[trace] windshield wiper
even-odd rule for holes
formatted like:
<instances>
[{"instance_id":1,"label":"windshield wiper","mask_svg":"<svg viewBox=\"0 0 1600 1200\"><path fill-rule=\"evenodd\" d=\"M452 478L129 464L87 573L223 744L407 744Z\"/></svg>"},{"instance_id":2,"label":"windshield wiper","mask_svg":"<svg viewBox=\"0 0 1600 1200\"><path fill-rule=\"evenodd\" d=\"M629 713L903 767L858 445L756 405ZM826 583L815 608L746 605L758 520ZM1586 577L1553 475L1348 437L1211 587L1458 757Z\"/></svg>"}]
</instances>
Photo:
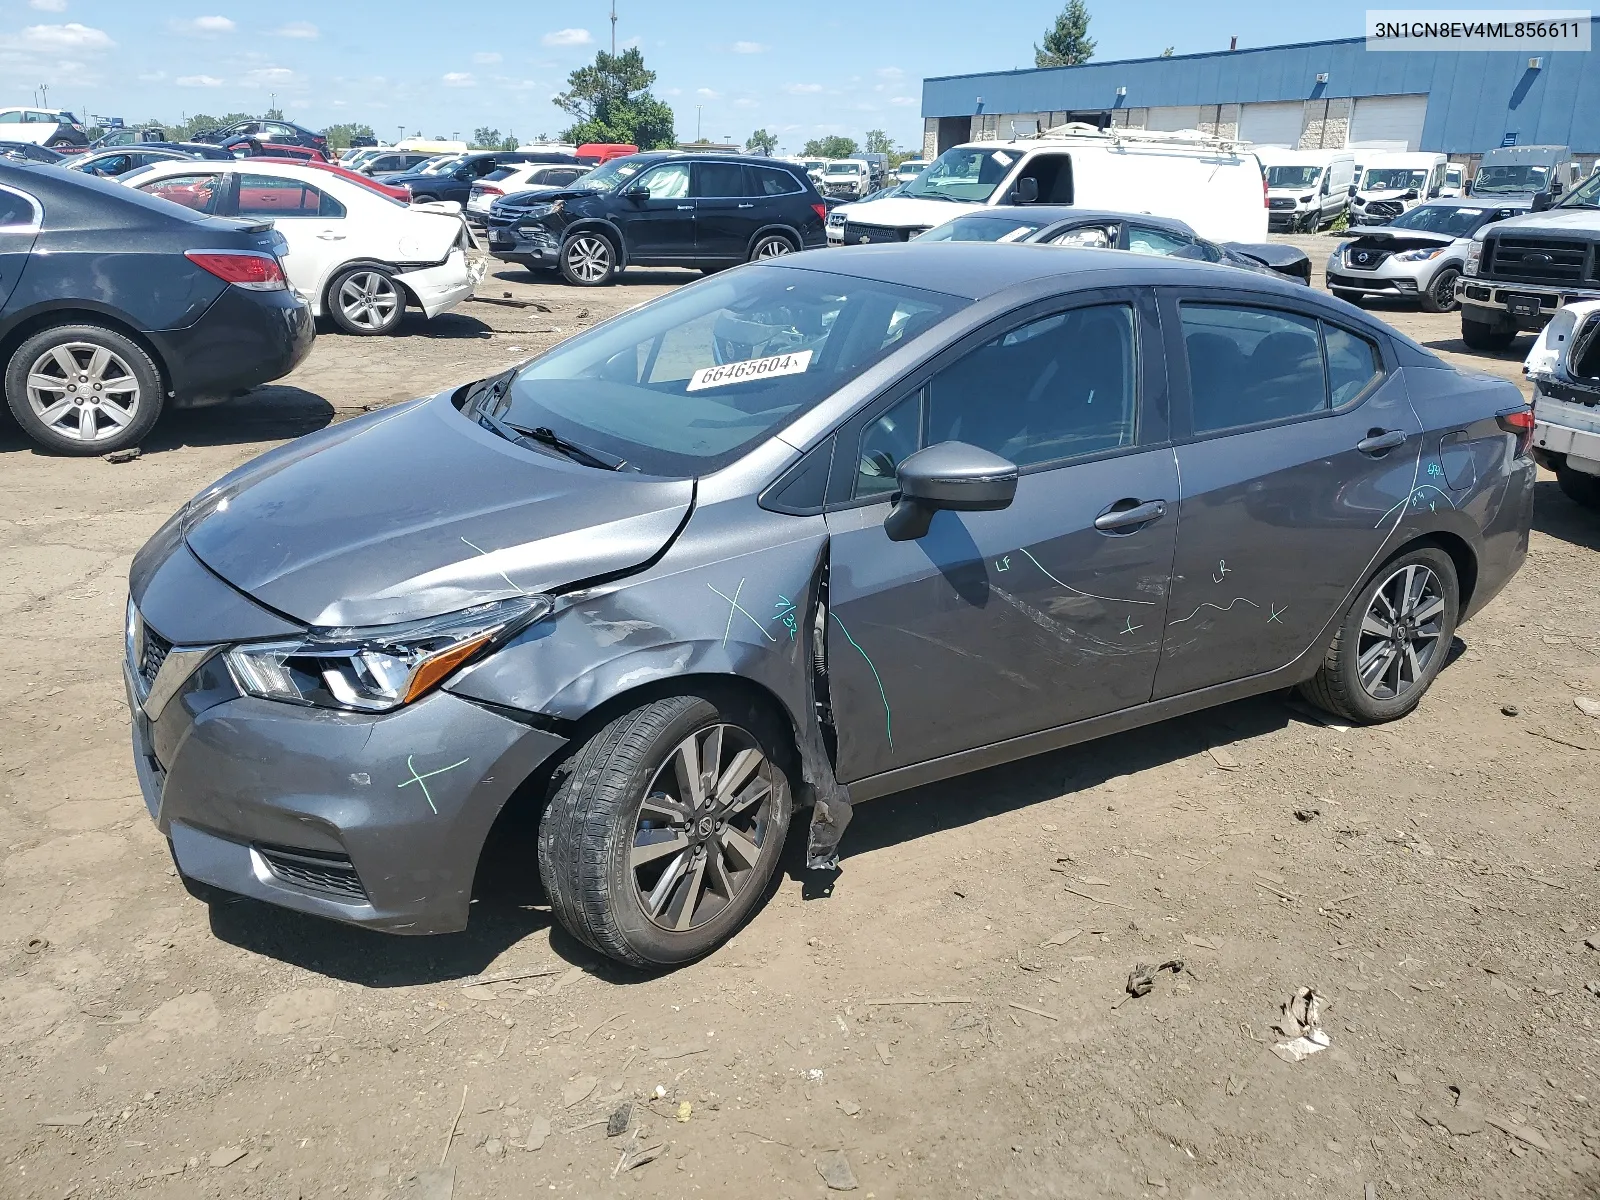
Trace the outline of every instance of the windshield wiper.
<instances>
[{"instance_id":1,"label":"windshield wiper","mask_svg":"<svg viewBox=\"0 0 1600 1200\"><path fill-rule=\"evenodd\" d=\"M500 422L507 428L525 440L549 447L574 460L589 466L615 471L626 469L640 470L620 457L574 442L559 435L547 426L527 428L507 422Z\"/></svg>"}]
</instances>

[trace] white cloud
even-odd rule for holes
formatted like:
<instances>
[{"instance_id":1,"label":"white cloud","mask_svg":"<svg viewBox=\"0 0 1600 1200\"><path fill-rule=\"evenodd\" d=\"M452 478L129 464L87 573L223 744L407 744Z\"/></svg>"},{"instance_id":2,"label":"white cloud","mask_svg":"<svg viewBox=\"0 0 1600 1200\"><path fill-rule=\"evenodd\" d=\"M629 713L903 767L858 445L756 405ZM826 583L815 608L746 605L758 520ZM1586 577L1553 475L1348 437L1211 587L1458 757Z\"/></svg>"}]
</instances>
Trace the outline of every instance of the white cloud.
<instances>
[{"instance_id":1,"label":"white cloud","mask_svg":"<svg viewBox=\"0 0 1600 1200\"><path fill-rule=\"evenodd\" d=\"M473 62L480 64L493 64L502 62L502 55L498 52L480 52L473 55Z\"/></svg>"},{"instance_id":2,"label":"white cloud","mask_svg":"<svg viewBox=\"0 0 1600 1200\"><path fill-rule=\"evenodd\" d=\"M769 45L752 41L736 41L731 48L735 54L758 54L769 50Z\"/></svg>"},{"instance_id":3,"label":"white cloud","mask_svg":"<svg viewBox=\"0 0 1600 1200\"><path fill-rule=\"evenodd\" d=\"M222 86L224 80L211 76L202 74L180 77L175 81L178 85L184 87L194 87L213 88Z\"/></svg>"},{"instance_id":4,"label":"white cloud","mask_svg":"<svg viewBox=\"0 0 1600 1200\"><path fill-rule=\"evenodd\" d=\"M468 88L476 86L476 81L472 74L467 72L451 72L443 75L442 80L445 86L457 88Z\"/></svg>"},{"instance_id":5,"label":"white cloud","mask_svg":"<svg viewBox=\"0 0 1600 1200\"><path fill-rule=\"evenodd\" d=\"M316 40L320 35L320 30L314 23L303 21L293 21L282 26L275 31L277 36L288 38L306 40Z\"/></svg>"},{"instance_id":6,"label":"white cloud","mask_svg":"<svg viewBox=\"0 0 1600 1200\"><path fill-rule=\"evenodd\" d=\"M167 77L166 72L159 70L152 73L142 74L137 77L140 81L147 82L157 82L164 81Z\"/></svg>"},{"instance_id":7,"label":"white cloud","mask_svg":"<svg viewBox=\"0 0 1600 1200\"><path fill-rule=\"evenodd\" d=\"M104 31L75 22L59 25L38 25L26 27L18 36L0 36L0 48L54 52L67 51L98 51L112 48L116 44Z\"/></svg>"},{"instance_id":8,"label":"white cloud","mask_svg":"<svg viewBox=\"0 0 1600 1200\"><path fill-rule=\"evenodd\" d=\"M897 106L908 106L915 105L919 102L916 97L898 96L889 98L889 104Z\"/></svg>"},{"instance_id":9,"label":"white cloud","mask_svg":"<svg viewBox=\"0 0 1600 1200\"><path fill-rule=\"evenodd\" d=\"M886 79L901 79L904 75L904 71L898 67L891 66L878 69L876 73L879 77Z\"/></svg>"},{"instance_id":10,"label":"white cloud","mask_svg":"<svg viewBox=\"0 0 1600 1200\"><path fill-rule=\"evenodd\" d=\"M810 94L820 93L824 90L822 84L810 83L792 83L785 86L783 90L793 95Z\"/></svg>"},{"instance_id":11,"label":"white cloud","mask_svg":"<svg viewBox=\"0 0 1600 1200\"><path fill-rule=\"evenodd\" d=\"M567 28L544 34L541 40L545 46L582 46L591 44L593 40L592 36L588 30L580 28Z\"/></svg>"},{"instance_id":12,"label":"white cloud","mask_svg":"<svg viewBox=\"0 0 1600 1200\"><path fill-rule=\"evenodd\" d=\"M296 72L287 68L272 66L250 70L243 77L242 82L248 86L280 88L296 81L298 77Z\"/></svg>"},{"instance_id":13,"label":"white cloud","mask_svg":"<svg viewBox=\"0 0 1600 1200\"><path fill-rule=\"evenodd\" d=\"M709 88L703 87L696 90L696 95L707 100L716 100L721 98L719 93Z\"/></svg>"},{"instance_id":14,"label":"white cloud","mask_svg":"<svg viewBox=\"0 0 1600 1200\"><path fill-rule=\"evenodd\" d=\"M747 97L742 97L734 101L734 106L743 109L750 109L759 107L759 102L753 98Z\"/></svg>"},{"instance_id":15,"label":"white cloud","mask_svg":"<svg viewBox=\"0 0 1600 1200\"><path fill-rule=\"evenodd\" d=\"M174 20L168 23L174 32L191 36L207 37L235 32L237 27L234 21L224 16L210 15L184 20Z\"/></svg>"},{"instance_id":16,"label":"white cloud","mask_svg":"<svg viewBox=\"0 0 1600 1200\"><path fill-rule=\"evenodd\" d=\"M29 0L29 6L36 10L56 13L63 12L68 8L67 0Z\"/></svg>"}]
</instances>

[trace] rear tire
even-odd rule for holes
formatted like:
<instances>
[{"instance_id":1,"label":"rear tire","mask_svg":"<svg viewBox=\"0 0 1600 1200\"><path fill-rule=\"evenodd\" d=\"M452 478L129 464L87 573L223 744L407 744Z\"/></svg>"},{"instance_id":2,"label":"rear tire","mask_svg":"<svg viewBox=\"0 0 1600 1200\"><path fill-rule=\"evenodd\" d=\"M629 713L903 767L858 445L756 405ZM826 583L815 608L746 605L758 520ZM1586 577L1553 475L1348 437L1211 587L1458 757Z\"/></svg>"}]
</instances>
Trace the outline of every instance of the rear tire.
<instances>
[{"instance_id":1,"label":"rear tire","mask_svg":"<svg viewBox=\"0 0 1600 1200\"><path fill-rule=\"evenodd\" d=\"M557 920L580 941L616 960L640 968L675 967L707 955L734 934L759 903L777 865L790 820L791 791L785 769L787 741L768 712L745 697L713 694L673 696L647 703L611 721L581 745L559 774L539 831L539 870Z\"/></svg>"},{"instance_id":2,"label":"rear tire","mask_svg":"<svg viewBox=\"0 0 1600 1200\"><path fill-rule=\"evenodd\" d=\"M160 371L147 352L126 336L99 325L76 324L51 327L30 337L13 352L4 373L4 396L17 421L32 439L56 453L75 456L99 455L137 445L154 425L164 406L165 394Z\"/></svg>"},{"instance_id":3,"label":"rear tire","mask_svg":"<svg viewBox=\"0 0 1600 1200\"><path fill-rule=\"evenodd\" d=\"M1570 500L1583 507L1593 510L1600 509L1600 478L1574 469L1563 463L1556 470L1557 482L1560 489Z\"/></svg>"},{"instance_id":4,"label":"rear tire","mask_svg":"<svg viewBox=\"0 0 1600 1200\"><path fill-rule=\"evenodd\" d=\"M1436 276L1428 288L1421 296L1421 305L1424 310L1431 313L1442 313L1455 310L1458 306L1454 292L1455 286L1460 277L1460 271L1454 267L1445 267Z\"/></svg>"},{"instance_id":5,"label":"rear tire","mask_svg":"<svg viewBox=\"0 0 1600 1200\"><path fill-rule=\"evenodd\" d=\"M752 248L749 257L751 261L784 256L796 252L796 248L790 238L780 234L769 234L758 239Z\"/></svg>"},{"instance_id":6,"label":"rear tire","mask_svg":"<svg viewBox=\"0 0 1600 1200\"><path fill-rule=\"evenodd\" d=\"M1517 331L1514 326L1508 329L1501 326L1486 323L1471 319L1463 315L1461 321L1462 340L1468 348L1480 351L1504 351L1513 344Z\"/></svg>"},{"instance_id":7,"label":"rear tire","mask_svg":"<svg viewBox=\"0 0 1600 1200\"><path fill-rule=\"evenodd\" d=\"M1365 724L1395 720L1414 710L1447 658L1459 613L1459 587L1453 559L1435 546L1417 546L1390 559L1358 593L1350 605L1315 677L1299 685L1300 694L1312 703L1334 715Z\"/></svg>"},{"instance_id":8,"label":"rear tire","mask_svg":"<svg viewBox=\"0 0 1600 1200\"><path fill-rule=\"evenodd\" d=\"M359 336L376 336L392 333L401 324L406 308L406 292L389 271L373 266L356 266L340 271L329 285L325 310L340 329L347 333Z\"/></svg>"}]
</instances>

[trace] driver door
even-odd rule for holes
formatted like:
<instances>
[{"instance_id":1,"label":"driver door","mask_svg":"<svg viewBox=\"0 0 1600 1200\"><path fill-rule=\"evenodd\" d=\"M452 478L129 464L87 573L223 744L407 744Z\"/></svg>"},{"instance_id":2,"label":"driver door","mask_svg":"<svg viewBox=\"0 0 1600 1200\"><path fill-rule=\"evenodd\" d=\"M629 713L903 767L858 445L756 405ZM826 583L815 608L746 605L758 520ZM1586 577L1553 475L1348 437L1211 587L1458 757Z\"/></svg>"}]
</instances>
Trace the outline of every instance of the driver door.
<instances>
[{"instance_id":1,"label":"driver door","mask_svg":"<svg viewBox=\"0 0 1600 1200\"><path fill-rule=\"evenodd\" d=\"M674 161L659 165L645 172L638 180L624 185L614 218L625 233L629 261L671 261L692 259L695 245L695 202L690 197L691 164L686 161ZM632 199L627 193L642 187L649 192L648 198Z\"/></svg>"},{"instance_id":2,"label":"driver door","mask_svg":"<svg viewBox=\"0 0 1600 1200\"><path fill-rule=\"evenodd\" d=\"M1146 702L1157 668L1176 527L1177 477L1165 425L1166 386L1159 331L1152 303L1143 292L1110 289L1014 314L938 358L923 377L869 409L839 432L830 490L840 500L828 513L830 568L826 646L841 779L847 782ZM920 540L892 542L885 531L898 463L923 446L953 440L981 446L1020 466L1015 501L999 512L938 512ZM1145 504L1143 519L1123 516Z\"/></svg>"}]
</instances>

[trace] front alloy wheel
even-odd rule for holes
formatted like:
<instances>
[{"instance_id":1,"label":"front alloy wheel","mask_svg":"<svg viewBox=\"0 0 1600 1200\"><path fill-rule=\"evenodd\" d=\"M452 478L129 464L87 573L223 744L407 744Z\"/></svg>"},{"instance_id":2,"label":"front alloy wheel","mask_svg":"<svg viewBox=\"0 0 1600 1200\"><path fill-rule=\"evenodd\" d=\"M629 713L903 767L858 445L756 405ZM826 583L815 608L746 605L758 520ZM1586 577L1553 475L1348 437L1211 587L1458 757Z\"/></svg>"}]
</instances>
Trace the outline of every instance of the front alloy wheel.
<instances>
[{"instance_id":1,"label":"front alloy wheel","mask_svg":"<svg viewBox=\"0 0 1600 1200\"><path fill-rule=\"evenodd\" d=\"M1422 297L1422 306L1427 312L1441 313L1454 310L1458 305L1455 295L1456 284L1460 277L1459 269L1448 266L1440 270Z\"/></svg>"},{"instance_id":2,"label":"front alloy wheel","mask_svg":"<svg viewBox=\"0 0 1600 1200\"><path fill-rule=\"evenodd\" d=\"M579 286L600 286L611 282L615 271L616 257L610 241L602 235L591 233L580 233L571 238L563 249L561 257L561 271L567 282Z\"/></svg>"}]
</instances>

